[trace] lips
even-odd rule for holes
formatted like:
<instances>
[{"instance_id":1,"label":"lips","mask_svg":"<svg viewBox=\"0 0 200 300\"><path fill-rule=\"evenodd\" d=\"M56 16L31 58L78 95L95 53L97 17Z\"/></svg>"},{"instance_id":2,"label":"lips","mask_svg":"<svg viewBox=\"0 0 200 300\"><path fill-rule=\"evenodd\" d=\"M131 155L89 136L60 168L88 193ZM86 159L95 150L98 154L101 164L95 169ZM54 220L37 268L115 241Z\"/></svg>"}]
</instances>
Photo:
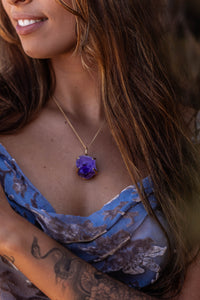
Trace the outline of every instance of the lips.
<instances>
[{"instance_id":1,"label":"lips","mask_svg":"<svg viewBox=\"0 0 200 300\"><path fill-rule=\"evenodd\" d=\"M31 33L38 29L48 20L46 17L42 16L23 15L13 15L12 17L16 25L15 27L16 29L17 34L22 35L26 35Z\"/></svg>"}]
</instances>

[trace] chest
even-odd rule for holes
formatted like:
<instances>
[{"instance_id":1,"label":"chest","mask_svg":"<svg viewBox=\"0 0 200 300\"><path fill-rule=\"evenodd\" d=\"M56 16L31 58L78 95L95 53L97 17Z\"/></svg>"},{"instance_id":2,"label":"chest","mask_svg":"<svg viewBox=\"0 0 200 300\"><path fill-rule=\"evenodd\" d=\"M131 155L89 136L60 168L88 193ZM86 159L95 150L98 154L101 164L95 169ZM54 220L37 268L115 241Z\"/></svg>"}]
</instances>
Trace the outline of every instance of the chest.
<instances>
[{"instance_id":1,"label":"chest","mask_svg":"<svg viewBox=\"0 0 200 300\"><path fill-rule=\"evenodd\" d=\"M85 180L78 176L76 165L76 156L71 153L59 153L56 155L52 148L48 154L48 159L46 156L40 157L41 153L30 162L29 159L23 160L23 164L22 168L31 181L51 204L57 213L61 213L75 215L87 216L98 210L131 183L126 170L121 161L119 164L120 156L104 156L104 151L98 151L98 155L96 161L98 172L94 178L87 180ZM32 169L28 168L31 165L35 167Z\"/></svg>"},{"instance_id":2,"label":"chest","mask_svg":"<svg viewBox=\"0 0 200 300\"><path fill-rule=\"evenodd\" d=\"M96 144L91 150L92 154L96 157L96 162L98 173L95 177L89 180L83 180L77 173L76 162L77 156L83 154L83 150L79 145L75 146L71 150L69 143L60 138L50 137L44 135L43 138L37 138L32 135L30 140L28 137L22 139L21 137L16 140L13 137L8 139L4 138L2 142L12 157L15 158L17 164L21 169L24 174L54 208L57 213L76 215L87 216L98 210L131 183L128 173L121 158L121 156L115 144L110 138L110 136L102 136Z\"/></svg>"},{"instance_id":3,"label":"chest","mask_svg":"<svg viewBox=\"0 0 200 300\"><path fill-rule=\"evenodd\" d=\"M89 180L84 180L77 175L76 161L77 157L84 154L84 149L70 127L63 123L63 117L47 110L41 113L38 118L24 128L19 134L1 137L0 141L6 148L10 155L14 158L24 174L53 207L57 213L74 215L87 216L100 209L105 204L118 194L125 188L133 183L123 161L117 146L107 126L106 125L89 148L89 155L96 158L96 162L98 173L95 177ZM77 121L77 130L88 146L94 134L94 127ZM147 176L146 169L142 162L138 162L138 167L141 172L142 177Z\"/></svg>"}]
</instances>

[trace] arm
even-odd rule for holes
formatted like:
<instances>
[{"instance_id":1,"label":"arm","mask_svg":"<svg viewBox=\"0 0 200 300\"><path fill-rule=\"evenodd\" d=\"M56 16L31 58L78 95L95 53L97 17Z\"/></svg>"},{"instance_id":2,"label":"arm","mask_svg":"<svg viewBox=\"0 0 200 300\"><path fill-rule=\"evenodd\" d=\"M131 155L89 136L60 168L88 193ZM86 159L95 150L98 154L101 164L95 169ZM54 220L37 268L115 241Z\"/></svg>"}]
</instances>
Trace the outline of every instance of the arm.
<instances>
[{"instance_id":1,"label":"arm","mask_svg":"<svg viewBox=\"0 0 200 300\"><path fill-rule=\"evenodd\" d=\"M80 259L21 217L12 211L2 190L1 189L0 194L0 254L11 259L19 270L34 284L52 300L62 300L66 299L71 300L87 299L88 300L109 299L113 300L122 299L126 300L133 299L153 300L153 298L137 291L113 279L106 275L99 272L89 264Z\"/></svg>"}]
</instances>

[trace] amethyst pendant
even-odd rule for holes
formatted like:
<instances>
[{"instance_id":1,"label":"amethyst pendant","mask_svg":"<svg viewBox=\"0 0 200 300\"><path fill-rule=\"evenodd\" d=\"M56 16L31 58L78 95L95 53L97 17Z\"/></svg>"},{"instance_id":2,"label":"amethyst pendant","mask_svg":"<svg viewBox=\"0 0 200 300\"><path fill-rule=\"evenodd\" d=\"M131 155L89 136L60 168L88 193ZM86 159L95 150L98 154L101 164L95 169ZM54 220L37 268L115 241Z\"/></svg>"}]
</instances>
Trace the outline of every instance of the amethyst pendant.
<instances>
[{"instance_id":1,"label":"amethyst pendant","mask_svg":"<svg viewBox=\"0 0 200 300\"><path fill-rule=\"evenodd\" d=\"M90 179L96 175L97 174L96 161L95 159L90 156L86 155L81 155L83 156L79 156L76 161L76 166L78 169L78 175L84 179Z\"/></svg>"}]
</instances>

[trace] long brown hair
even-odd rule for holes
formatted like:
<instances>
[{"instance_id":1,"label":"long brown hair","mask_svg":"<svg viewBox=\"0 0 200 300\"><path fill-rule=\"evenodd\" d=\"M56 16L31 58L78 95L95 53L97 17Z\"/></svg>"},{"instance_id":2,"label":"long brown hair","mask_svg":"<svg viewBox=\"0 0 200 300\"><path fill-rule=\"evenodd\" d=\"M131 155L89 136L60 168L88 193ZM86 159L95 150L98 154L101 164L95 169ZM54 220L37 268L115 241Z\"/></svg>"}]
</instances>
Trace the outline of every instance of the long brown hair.
<instances>
[{"instance_id":1,"label":"long brown hair","mask_svg":"<svg viewBox=\"0 0 200 300\"><path fill-rule=\"evenodd\" d=\"M178 115L176 99L158 56L158 49L161 36L161 8L166 0L72 0L73 8L69 8L63 0L56 0L76 16L77 24L77 45L75 51L87 58L83 62L88 69L94 64L98 66L100 78L101 95L108 124L127 168L135 185L142 180L138 167L138 158L145 163L154 187L155 195L169 225L176 254L172 253L173 262L166 269L160 279L153 285L147 287L146 291L160 296L169 291L177 288L188 261L193 239L187 232L191 233L197 226L193 213L198 210L200 190L197 155L194 148L187 137L183 132L182 122ZM24 54L19 41L0 3L0 133L5 134L14 132L22 127L34 117L48 100L54 91L55 81L49 60L31 59ZM144 205L151 216L156 218L147 199L143 190L138 188Z\"/></svg>"}]
</instances>

